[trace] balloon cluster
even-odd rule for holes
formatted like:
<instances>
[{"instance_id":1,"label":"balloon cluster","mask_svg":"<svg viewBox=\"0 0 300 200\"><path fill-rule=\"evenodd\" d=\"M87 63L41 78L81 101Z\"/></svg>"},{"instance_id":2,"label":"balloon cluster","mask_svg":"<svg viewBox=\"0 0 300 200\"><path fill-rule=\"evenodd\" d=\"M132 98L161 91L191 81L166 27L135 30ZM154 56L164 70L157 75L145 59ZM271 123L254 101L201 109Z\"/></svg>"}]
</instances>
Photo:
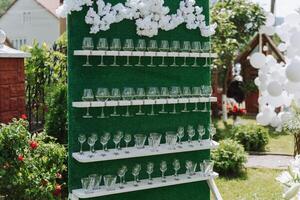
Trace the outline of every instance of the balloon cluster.
<instances>
[{"instance_id":1,"label":"balloon cluster","mask_svg":"<svg viewBox=\"0 0 300 200\"><path fill-rule=\"evenodd\" d=\"M72 12L81 10L84 5L88 5L89 9L85 18L85 22L91 25L90 33L96 34L100 31L105 31L110 29L111 24L120 22L126 19L135 20L138 35L152 37L158 34L159 29L166 31L172 30L184 23L186 23L186 28L192 30L199 28L200 30L200 34L205 37L209 37L215 33L216 24L206 25L205 17L202 13L204 8L195 5L195 0L184 0L180 2L179 8L175 14L169 14L170 10L168 7L164 6L164 0L127 0L125 4L119 3L115 5L108 3L106 3L102 0L97 0L97 10L94 9L93 4L91 0L80 1L76 0L65 0L63 5L57 9L58 16L64 17Z\"/></svg>"},{"instance_id":2,"label":"balloon cluster","mask_svg":"<svg viewBox=\"0 0 300 200\"><path fill-rule=\"evenodd\" d=\"M276 33L278 35L282 42L278 47L280 51L285 52L285 59L286 63L278 63L276 59L271 55L266 56L261 53L255 53L251 56L250 61L251 64L254 68L259 69L258 76L255 80L255 83L258 87L260 92L260 96L258 101L260 106L260 112L257 116L257 122L263 125L271 125L272 127L281 128L282 124L292 116L292 113L288 111L283 111L279 113L275 113L275 108L281 107L288 108L290 107L292 102L295 102L295 106L300 106L300 14L294 13L285 18L284 24L274 27L273 26L275 22L273 14L268 14L265 26L261 27L260 32L268 35L272 35Z\"/></svg>"}]
</instances>

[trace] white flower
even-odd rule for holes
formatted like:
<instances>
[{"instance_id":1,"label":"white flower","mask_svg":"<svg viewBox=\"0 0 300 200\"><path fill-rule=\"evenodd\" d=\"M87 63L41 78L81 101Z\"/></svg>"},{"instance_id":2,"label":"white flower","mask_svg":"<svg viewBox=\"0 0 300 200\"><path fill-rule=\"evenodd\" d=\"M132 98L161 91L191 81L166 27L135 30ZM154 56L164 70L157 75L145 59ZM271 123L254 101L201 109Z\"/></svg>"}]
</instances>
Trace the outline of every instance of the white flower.
<instances>
[{"instance_id":1,"label":"white flower","mask_svg":"<svg viewBox=\"0 0 300 200\"><path fill-rule=\"evenodd\" d=\"M285 171L281 173L276 179L278 181L283 184L286 184L292 181L293 181L293 177L291 176L289 172Z\"/></svg>"},{"instance_id":2,"label":"white flower","mask_svg":"<svg viewBox=\"0 0 300 200\"><path fill-rule=\"evenodd\" d=\"M283 198L288 199L288 200L291 199L297 195L299 191L300 187L300 183L295 183L297 184L291 185L293 186L289 188L291 189L286 190L288 191L283 194Z\"/></svg>"}]
</instances>

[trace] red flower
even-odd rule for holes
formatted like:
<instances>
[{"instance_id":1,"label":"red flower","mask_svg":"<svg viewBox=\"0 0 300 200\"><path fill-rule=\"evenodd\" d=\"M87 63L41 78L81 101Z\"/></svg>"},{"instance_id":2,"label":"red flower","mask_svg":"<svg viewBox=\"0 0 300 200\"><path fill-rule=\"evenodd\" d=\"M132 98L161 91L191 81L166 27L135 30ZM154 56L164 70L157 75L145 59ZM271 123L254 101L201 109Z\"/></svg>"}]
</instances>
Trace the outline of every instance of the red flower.
<instances>
[{"instance_id":1,"label":"red flower","mask_svg":"<svg viewBox=\"0 0 300 200\"><path fill-rule=\"evenodd\" d=\"M20 154L19 156L18 154L18 160L23 162L24 160L24 156Z\"/></svg>"},{"instance_id":2,"label":"red flower","mask_svg":"<svg viewBox=\"0 0 300 200\"><path fill-rule=\"evenodd\" d=\"M238 112L239 109L237 105L234 105L232 111L234 113Z\"/></svg>"},{"instance_id":3,"label":"red flower","mask_svg":"<svg viewBox=\"0 0 300 200\"><path fill-rule=\"evenodd\" d=\"M55 191L54 189L53 194L55 196L59 196L61 193L62 188L61 185L57 184L55 187Z\"/></svg>"},{"instance_id":4,"label":"red flower","mask_svg":"<svg viewBox=\"0 0 300 200\"><path fill-rule=\"evenodd\" d=\"M30 141L29 144L32 150L36 149L38 147L38 143L35 141Z\"/></svg>"},{"instance_id":5,"label":"red flower","mask_svg":"<svg viewBox=\"0 0 300 200\"><path fill-rule=\"evenodd\" d=\"M22 114L21 117L23 120L27 120L27 115L26 114Z\"/></svg>"}]
</instances>

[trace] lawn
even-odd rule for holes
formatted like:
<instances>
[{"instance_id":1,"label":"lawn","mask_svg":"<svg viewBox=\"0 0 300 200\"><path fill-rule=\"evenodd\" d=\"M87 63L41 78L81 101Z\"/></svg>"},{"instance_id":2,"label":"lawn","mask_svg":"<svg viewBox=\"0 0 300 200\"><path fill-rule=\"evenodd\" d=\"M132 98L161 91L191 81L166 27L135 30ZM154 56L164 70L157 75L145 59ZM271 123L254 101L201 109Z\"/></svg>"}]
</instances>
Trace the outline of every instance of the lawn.
<instances>
[{"instance_id":1,"label":"lawn","mask_svg":"<svg viewBox=\"0 0 300 200\"><path fill-rule=\"evenodd\" d=\"M240 178L231 179L225 178L220 178L216 179L216 183L224 200L281 200L282 193L282 189L279 183L274 179L280 174L280 170L264 169L253 169L249 168L251 169L247 169L247 175L243 176Z\"/></svg>"}]
</instances>

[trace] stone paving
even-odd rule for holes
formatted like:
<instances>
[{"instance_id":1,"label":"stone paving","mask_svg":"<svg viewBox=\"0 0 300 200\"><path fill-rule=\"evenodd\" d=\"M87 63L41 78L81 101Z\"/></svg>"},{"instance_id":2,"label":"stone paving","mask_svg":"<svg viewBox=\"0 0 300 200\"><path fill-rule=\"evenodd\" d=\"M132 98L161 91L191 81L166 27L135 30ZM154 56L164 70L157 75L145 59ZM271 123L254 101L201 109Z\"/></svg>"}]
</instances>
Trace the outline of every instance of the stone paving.
<instances>
[{"instance_id":1,"label":"stone paving","mask_svg":"<svg viewBox=\"0 0 300 200\"><path fill-rule=\"evenodd\" d=\"M248 160L246 164L246 167L251 168L261 168L280 169L287 169L288 165L289 165L291 160L293 160L293 156L277 155L249 155L248 158Z\"/></svg>"}]
</instances>

